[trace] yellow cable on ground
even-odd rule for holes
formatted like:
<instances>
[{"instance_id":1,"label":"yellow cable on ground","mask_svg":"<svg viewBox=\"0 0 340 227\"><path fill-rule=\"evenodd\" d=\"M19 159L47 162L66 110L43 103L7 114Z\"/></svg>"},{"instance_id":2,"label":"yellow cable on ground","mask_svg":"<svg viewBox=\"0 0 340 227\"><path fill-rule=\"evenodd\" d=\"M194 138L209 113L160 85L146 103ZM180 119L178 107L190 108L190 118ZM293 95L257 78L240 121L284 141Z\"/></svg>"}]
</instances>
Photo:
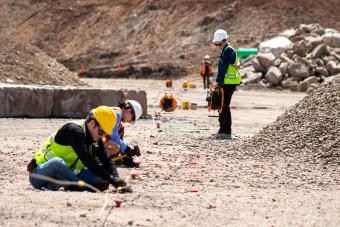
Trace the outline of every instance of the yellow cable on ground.
<instances>
[{"instance_id":1,"label":"yellow cable on ground","mask_svg":"<svg viewBox=\"0 0 340 227\"><path fill-rule=\"evenodd\" d=\"M55 184L64 185L73 185L83 187L87 187L97 192L101 192L100 190L93 186L81 180L77 181L76 181L58 180L44 175L32 173L29 174L29 175L34 178L47 181Z\"/></svg>"}]
</instances>

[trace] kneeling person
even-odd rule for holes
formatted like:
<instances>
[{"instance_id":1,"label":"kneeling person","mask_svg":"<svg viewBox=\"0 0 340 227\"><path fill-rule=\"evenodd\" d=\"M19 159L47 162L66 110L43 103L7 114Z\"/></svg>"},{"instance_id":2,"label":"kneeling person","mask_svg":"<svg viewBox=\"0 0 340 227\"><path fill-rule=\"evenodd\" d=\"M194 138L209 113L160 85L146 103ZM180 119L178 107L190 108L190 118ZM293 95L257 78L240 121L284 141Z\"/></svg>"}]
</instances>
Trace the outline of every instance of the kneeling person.
<instances>
[{"instance_id":1,"label":"kneeling person","mask_svg":"<svg viewBox=\"0 0 340 227\"><path fill-rule=\"evenodd\" d=\"M100 140L103 136L111 134L117 120L117 115L111 108L104 106L100 106L92 111L85 120L78 123L70 123L66 124L48 138L43 148L36 152L34 158L28 166L28 171L35 174L43 175L60 180L77 181L82 180L102 190L106 190L111 183L114 187L126 186L126 183L119 176L116 167L112 161L107 156L103 144ZM30 174L29 180L33 187L39 189L45 188L51 190L58 190L61 185L51 183L47 181L36 178ZM86 190L84 188L69 186L65 189L74 190ZM96 145L97 149L94 149Z\"/></svg>"}]
</instances>

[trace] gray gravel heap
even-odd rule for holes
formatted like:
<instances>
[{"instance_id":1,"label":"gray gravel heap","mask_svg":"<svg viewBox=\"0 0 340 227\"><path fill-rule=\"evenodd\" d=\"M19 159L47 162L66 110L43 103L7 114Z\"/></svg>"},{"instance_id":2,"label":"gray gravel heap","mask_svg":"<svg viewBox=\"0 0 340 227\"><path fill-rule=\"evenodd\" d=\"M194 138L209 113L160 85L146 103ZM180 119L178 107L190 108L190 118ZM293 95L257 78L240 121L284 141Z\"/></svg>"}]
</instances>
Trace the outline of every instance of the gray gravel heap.
<instances>
[{"instance_id":1,"label":"gray gravel heap","mask_svg":"<svg viewBox=\"0 0 340 227\"><path fill-rule=\"evenodd\" d=\"M321 87L305 97L305 98L288 110L282 115L278 117L276 121L264 128L256 135L243 143L239 147L244 153L259 157L277 157L291 158L291 160L302 161L325 164L330 163L340 165L340 76L337 76L330 82L321 86Z\"/></svg>"},{"instance_id":2,"label":"gray gravel heap","mask_svg":"<svg viewBox=\"0 0 340 227\"><path fill-rule=\"evenodd\" d=\"M244 84L258 84L264 87L275 87L297 91L310 93L322 84L332 80L336 75L340 74L340 33L336 30L322 27L318 24L302 24L297 28L286 30L277 37L283 37L287 38L291 45L285 49L283 53L277 54L274 49L269 53L260 53L255 57L243 63L240 71L244 78Z\"/></svg>"}]
</instances>

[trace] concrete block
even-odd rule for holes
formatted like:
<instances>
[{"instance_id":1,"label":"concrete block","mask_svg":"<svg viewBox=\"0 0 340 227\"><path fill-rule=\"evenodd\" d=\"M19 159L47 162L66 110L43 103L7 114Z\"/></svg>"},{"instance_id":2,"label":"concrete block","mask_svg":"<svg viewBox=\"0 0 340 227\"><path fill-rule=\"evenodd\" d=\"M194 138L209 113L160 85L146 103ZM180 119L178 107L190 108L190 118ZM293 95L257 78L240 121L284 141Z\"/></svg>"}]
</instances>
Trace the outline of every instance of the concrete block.
<instances>
[{"instance_id":1,"label":"concrete block","mask_svg":"<svg viewBox=\"0 0 340 227\"><path fill-rule=\"evenodd\" d=\"M4 111L5 109L4 117L43 117L50 116L52 112L53 102L53 89L45 89L40 87L28 86L5 86L4 89L5 95L5 99L1 101L3 101L2 106L5 106Z\"/></svg>"},{"instance_id":2,"label":"concrete block","mask_svg":"<svg viewBox=\"0 0 340 227\"><path fill-rule=\"evenodd\" d=\"M89 111L94 108L101 105L113 106L117 105L119 101L123 99L123 91L118 91L106 89L100 89L78 88L62 88L55 91L54 99L54 103L52 116L57 117L69 117L82 118L86 117Z\"/></svg>"},{"instance_id":3,"label":"concrete block","mask_svg":"<svg viewBox=\"0 0 340 227\"><path fill-rule=\"evenodd\" d=\"M147 106L146 91L115 90L107 89L83 88L48 86L0 84L0 117L57 117L78 118L82 118L86 117L90 110L100 105L117 106L119 101L126 99L131 99L139 101L142 105L144 118L147 114Z\"/></svg>"},{"instance_id":4,"label":"concrete block","mask_svg":"<svg viewBox=\"0 0 340 227\"><path fill-rule=\"evenodd\" d=\"M6 104L5 106L6 100L6 95L5 90L3 86L0 86L0 117L5 117L7 109L6 111Z\"/></svg>"}]
</instances>

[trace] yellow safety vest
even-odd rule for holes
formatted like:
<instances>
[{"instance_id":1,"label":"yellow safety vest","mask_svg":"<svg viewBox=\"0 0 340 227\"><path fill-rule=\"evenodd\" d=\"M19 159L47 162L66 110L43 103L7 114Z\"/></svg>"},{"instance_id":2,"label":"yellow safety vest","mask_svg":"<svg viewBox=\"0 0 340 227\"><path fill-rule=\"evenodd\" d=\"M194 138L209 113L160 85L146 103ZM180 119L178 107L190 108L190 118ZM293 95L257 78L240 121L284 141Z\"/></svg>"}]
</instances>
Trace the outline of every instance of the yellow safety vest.
<instances>
[{"instance_id":1,"label":"yellow safety vest","mask_svg":"<svg viewBox=\"0 0 340 227\"><path fill-rule=\"evenodd\" d=\"M236 56L235 61L234 63L229 65L224 78L224 84L233 84L237 85L241 84L242 80L241 76L239 72L238 67L239 57L237 56L237 52L232 48L234 47L228 46L222 51L221 55L223 55L224 51L228 48L230 48L234 51Z\"/></svg>"},{"instance_id":2,"label":"yellow safety vest","mask_svg":"<svg viewBox=\"0 0 340 227\"><path fill-rule=\"evenodd\" d=\"M41 164L55 157L58 157L63 159L68 167L76 174L78 174L85 166L81 161L72 147L73 146L67 146L58 144L55 140L55 136L58 132L60 129L58 131L54 133L48 138L47 139L43 147L38 150L35 154L35 159L37 164ZM78 124L83 129L85 134L86 134L85 124L85 120L81 121L83 122L72 122ZM89 152L92 153L93 148L92 144L89 148Z\"/></svg>"}]
</instances>

